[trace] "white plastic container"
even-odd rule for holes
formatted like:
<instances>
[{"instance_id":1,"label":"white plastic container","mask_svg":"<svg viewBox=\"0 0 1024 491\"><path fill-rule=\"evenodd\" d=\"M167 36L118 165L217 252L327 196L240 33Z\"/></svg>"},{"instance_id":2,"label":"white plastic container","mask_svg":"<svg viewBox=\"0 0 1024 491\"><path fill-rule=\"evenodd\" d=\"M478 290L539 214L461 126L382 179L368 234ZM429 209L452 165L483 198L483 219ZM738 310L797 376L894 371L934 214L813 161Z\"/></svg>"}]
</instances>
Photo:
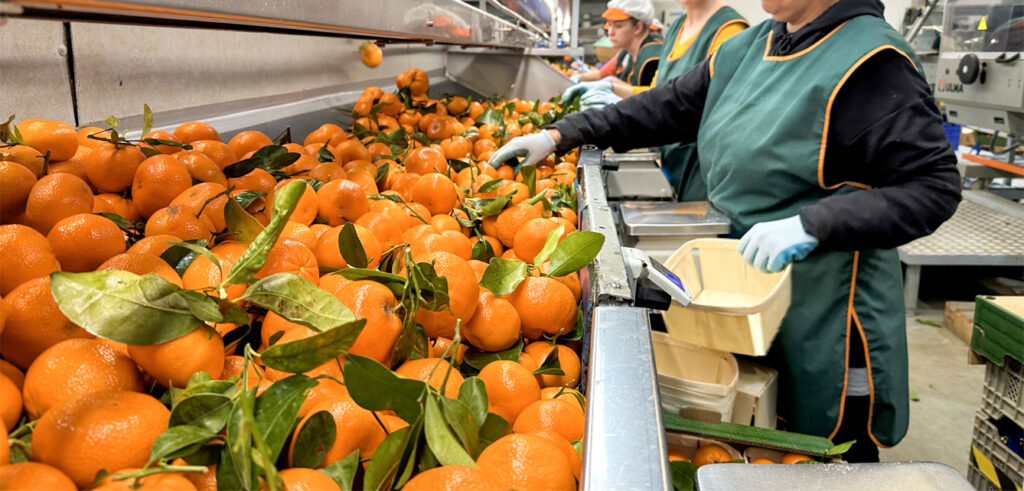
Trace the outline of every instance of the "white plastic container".
<instances>
[{"instance_id":1,"label":"white plastic container","mask_svg":"<svg viewBox=\"0 0 1024 491\"><path fill-rule=\"evenodd\" d=\"M666 442L669 449L680 451L686 455L691 461L697 449L707 445L716 445L721 447L728 452L732 460L743 460L744 458L740 452L730 445L716 440L708 439L677 432L666 432Z\"/></svg>"},{"instance_id":2,"label":"white plastic container","mask_svg":"<svg viewBox=\"0 0 1024 491\"><path fill-rule=\"evenodd\" d=\"M733 355L700 347L674 340L664 333L652 332L652 341L663 410L678 414L689 419L716 423L731 421L736 396L736 387L739 373L736 359Z\"/></svg>"}]
</instances>

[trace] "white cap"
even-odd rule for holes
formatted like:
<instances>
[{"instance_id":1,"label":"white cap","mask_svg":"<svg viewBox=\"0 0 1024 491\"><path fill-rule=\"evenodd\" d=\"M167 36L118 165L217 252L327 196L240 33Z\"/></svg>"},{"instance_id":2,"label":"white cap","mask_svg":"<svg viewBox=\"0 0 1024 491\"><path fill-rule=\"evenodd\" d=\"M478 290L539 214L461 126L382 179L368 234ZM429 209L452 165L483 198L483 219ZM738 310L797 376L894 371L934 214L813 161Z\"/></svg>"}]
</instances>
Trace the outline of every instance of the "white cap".
<instances>
[{"instance_id":1,"label":"white cap","mask_svg":"<svg viewBox=\"0 0 1024 491\"><path fill-rule=\"evenodd\" d=\"M614 21L621 20L625 20L632 17L649 26L656 22L654 8L650 0L610 0L607 5L607 10L601 15L606 19Z\"/></svg>"}]
</instances>

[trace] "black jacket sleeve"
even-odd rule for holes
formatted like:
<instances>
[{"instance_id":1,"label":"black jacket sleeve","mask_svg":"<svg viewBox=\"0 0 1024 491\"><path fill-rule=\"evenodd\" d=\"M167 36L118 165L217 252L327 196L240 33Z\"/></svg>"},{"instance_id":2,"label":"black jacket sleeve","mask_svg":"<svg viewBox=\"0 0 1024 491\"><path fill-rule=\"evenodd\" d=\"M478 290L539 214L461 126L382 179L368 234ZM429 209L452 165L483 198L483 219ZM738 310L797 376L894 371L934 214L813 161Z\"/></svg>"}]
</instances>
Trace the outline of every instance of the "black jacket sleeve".
<instances>
[{"instance_id":1,"label":"black jacket sleeve","mask_svg":"<svg viewBox=\"0 0 1024 491\"><path fill-rule=\"evenodd\" d=\"M956 168L957 159L941 128L941 118L925 80L901 54L889 50L878 54L857 69L837 95L832 111L823 174L825 185L831 185L846 181L868 185L872 188L834 195L800 209L800 218L807 232L819 239L821 247L839 250L856 250L864 248L892 248L929 234L953 214L960 199L960 177Z\"/></svg>"},{"instance_id":2,"label":"black jacket sleeve","mask_svg":"<svg viewBox=\"0 0 1024 491\"><path fill-rule=\"evenodd\" d=\"M669 83L629 97L618 103L599 109L593 109L570 115L548 127L560 131L561 137L556 148L556 152L563 153L583 144L592 144L602 148L612 147L618 153L635 148L659 146L675 142L695 142L710 78L707 59L686 73L673 79Z\"/></svg>"}]
</instances>

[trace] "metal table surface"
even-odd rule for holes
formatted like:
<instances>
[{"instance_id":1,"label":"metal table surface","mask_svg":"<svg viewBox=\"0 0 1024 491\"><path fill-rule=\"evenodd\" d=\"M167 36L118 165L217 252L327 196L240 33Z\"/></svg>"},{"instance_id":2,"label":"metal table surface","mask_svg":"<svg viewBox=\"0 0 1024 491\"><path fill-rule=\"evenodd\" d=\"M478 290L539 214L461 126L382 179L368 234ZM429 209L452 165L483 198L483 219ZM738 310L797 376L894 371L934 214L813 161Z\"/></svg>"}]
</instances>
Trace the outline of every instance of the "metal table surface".
<instances>
[{"instance_id":1,"label":"metal table surface","mask_svg":"<svg viewBox=\"0 0 1024 491\"><path fill-rule=\"evenodd\" d=\"M948 465L931 462L890 462L888 463L857 464L783 465L720 464L704 466L698 469L695 481L695 489L702 491L749 489L789 491L801 489L846 490L866 490L897 489L902 491L919 490L950 491L971 491L975 489L957 471Z\"/></svg>"},{"instance_id":2,"label":"metal table surface","mask_svg":"<svg viewBox=\"0 0 1024 491\"><path fill-rule=\"evenodd\" d=\"M625 231L632 236L651 235L674 235L725 234L730 232L730 219L706 201L692 202L674 202L636 201L619 203L619 211Z\"/></svg>"},{"instance_id":3,"label":"metal table surface","mask_svg":"<svg viewBox=\"0 0 1024 491\"><path fill-rule=\"evenodd\" d=\"M954 215L931 235L918 239L898 248L900 260L907 265L904 295L907 312L915 310L918 297L921 267L928 265L967 266L1024 266L1024 207L984 192L967 190L963 192L963 199Z\"/></svg>"}]
</instances>

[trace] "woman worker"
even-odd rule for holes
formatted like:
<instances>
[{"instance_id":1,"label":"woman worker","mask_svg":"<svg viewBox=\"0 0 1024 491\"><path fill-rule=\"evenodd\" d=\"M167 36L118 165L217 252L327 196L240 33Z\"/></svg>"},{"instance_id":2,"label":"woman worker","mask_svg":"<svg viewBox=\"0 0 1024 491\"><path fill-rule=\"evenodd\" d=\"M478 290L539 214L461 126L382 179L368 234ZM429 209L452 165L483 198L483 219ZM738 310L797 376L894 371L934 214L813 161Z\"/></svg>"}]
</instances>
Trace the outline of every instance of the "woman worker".
<instances>
[{"instance_id":1,"label":"woman worker","mask_svg":"<svg viewBox=\"0 0 1024 491\"><path fill-rule=\"evenodd\" d=\"M588 142L619 151L674 142L698 142L700 168L712 203L730 216L744 260L762 270L776 272L792 262L792 302L766 361L780 371L778 412L789 430L829 437L835 442L858 441L844 457L853 462L877 461L879 446L893 446L905 436L909 417L906 340L901 270L895 247L932 232L953 213L961 197L956 159L940 125L942 121L910 47L882 18L882 6L875 0L762 0L762 6L773 18L730 38L713 56L670 82L601 109L571 115L538 134L513 139L493 155L492 165L518 155L528 164Z\"/></svg>"},{"instance_id":2,"label":"woman worker","mask_svg":"<svg viewBox=\"0 0 1024 491\"><path fill-rule=\"evenodd\" d=\"M615 58L597 70L580 75L579 81L586 82L614 78L621 80L624 84L637 85L652 85L657 66L663 40L657 29L653 6L649 0L611 0L602 16L606 19L605 28L613 46L620 49Z\"/></svg>"}]
</instances>

